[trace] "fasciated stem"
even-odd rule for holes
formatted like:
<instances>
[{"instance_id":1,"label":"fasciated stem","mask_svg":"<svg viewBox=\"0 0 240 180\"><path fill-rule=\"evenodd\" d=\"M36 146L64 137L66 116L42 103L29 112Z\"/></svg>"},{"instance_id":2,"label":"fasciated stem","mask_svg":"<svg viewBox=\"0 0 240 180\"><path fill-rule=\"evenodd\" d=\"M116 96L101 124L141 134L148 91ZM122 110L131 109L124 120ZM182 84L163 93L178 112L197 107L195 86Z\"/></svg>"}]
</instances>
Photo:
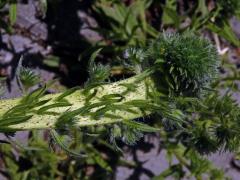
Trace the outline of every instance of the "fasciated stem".
<instances>
[{"instance_id":1,"label":"fasciated stem","mask_svg":"<svg viewBox=\"0 0 240 180\"><path fill-rule=\"evenodd\" d=\"M138 81L138 77L134 75L134 77L113 83L95 87L90 89L86 95L86 89L77 90L73 93L64 97L64 102L68 102L67 106L56 105L56 101L63 93L45 95L36 101L40 102L49 101L43 105L28 110L23 108L24 116L30 116L30 118L23 122L17 123L5 123L4 128L21 130L40 129L46 129L55 128L64 117L69 114L73 120L74 126L81 127L102 125L120 122L126 119L134 119L143 116L143 112L138 108L129 106L129 110L125 104L134 100L147 100L147 93L146 80ZM10 112L20 104L22 98L16 98L18 99L0 100L0 125L5 120L6 114ZM66 119L60 123L69 122L67 116ZM120 108L111 109L111 106ZM151 80L147 81L151 83ZM105 113L101 113L102 110ZM17 118L16 120L13 122L17 122Z\"/></svg>"}]
</instances>

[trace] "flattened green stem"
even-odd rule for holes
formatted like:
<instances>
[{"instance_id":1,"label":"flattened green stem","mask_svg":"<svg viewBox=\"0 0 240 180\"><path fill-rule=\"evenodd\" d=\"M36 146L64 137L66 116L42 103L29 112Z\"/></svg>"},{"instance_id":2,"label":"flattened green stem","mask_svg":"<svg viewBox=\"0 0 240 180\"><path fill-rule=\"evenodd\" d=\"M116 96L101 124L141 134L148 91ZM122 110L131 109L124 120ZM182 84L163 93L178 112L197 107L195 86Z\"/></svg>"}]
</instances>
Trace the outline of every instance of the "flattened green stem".
<instances>
[{"instance_id":1,"label":"flattened green stem","mask_svg":"<svg viewBox=\"0 0 240 180\"><path fill-rule=\"evenodd\" d=\"M36 129L45 129L54 128L56 123L59 118L64 112L71 111L78 109L85 106L86 100L86 95L83 94L83 90L78 90L70 95L64 98L72 105L67 107L61 107L51 108L50 111L55 113L54 115L46 114L38 114L32 113L29 115L33 115L30 119L25 122L8 126L8 128L23 130ZM147 91L145 81L141 81L136 84L136 76L131 78L105 85L95 88L97 91L96 95L90 100L90 103L95 103L99 102L101 97L111 94L123 94L123 100L114 104L120 105L129 101L136 100L147 100ZM79 115L75 117L75 126L80 127L100 125L109 124L122 121L125 119L133 119L138 118L143 116L142 112L136 108L131 109L138 113L133 113L126 111L120 110L116 110L110 113L116 116L120 116L123 118L112 118L103 116L99 119L93 119L88 115ZM2 100L0 102L0 117L6 112L15 106L20 102L21 98L16 99ZM41 98L41 100L47 99L51 99L48 103L43 106L37 107L36 110L47 105L53 104L55 99L61 95L61 93L57 94L53 94L47 95ZM127 88L121 84L135 85L136 87L134 91L129 91L126 93ZM94 112L99 108L95 108L90 111ZM91 91L95 91L92 88Z\"/></svg>"}]
</instances>

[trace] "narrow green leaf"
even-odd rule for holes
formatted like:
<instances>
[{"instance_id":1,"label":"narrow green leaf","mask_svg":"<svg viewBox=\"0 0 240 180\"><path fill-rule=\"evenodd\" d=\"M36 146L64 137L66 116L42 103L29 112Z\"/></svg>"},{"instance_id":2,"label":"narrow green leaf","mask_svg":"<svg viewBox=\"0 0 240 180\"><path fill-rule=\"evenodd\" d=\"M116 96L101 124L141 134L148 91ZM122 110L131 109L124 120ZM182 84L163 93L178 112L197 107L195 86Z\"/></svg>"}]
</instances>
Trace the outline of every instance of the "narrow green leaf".
<instances>
[{"instance_id":1,"label":"narrow green leaf","mask_svg":"<svg viewBox=\"0 0 240 180\"><path fill-rule=\"evenodd\" d=\"M105 117L113 119L122 119L122 117L114 114L106 113L105 112L104 117Z\"/></svg>"},{"instance_id":2,"label":"narrow green leaf","mask_svg":"<svg viewBox=\"0 0 240 180\"><path fill-rule=\"evenodd\" d=\"M24 97L21 101L22 104L27 104L35 102L39 100L39 98L43 96L46 91L47 86L45 85L41 88L39 88L32 92L28 95Z\"/></svg>"},{"instance_id":3,"label":"narrow green leaf","mask_svg":"<svg viewBox=\"0 0 240 180\"><path fill-rule=\"evenodd\" d=\"M61 115L56 123L56 126L60 126L63 125L69 121L72 121L75 116L81 115L85 115L92 109L97 107L100 108L100 107L105 105L107 103L103 102L100 102L96 103L88 105L85 106L72 111L66 112L62 115Z\"/></svg>"},{"instance_id":4,"label":"narrow green leaf","mask_svg":"<svg viewBox=\"0 0 240 180\"><path fill-rule=\"evenodd\" d=\"M100 152L99 152L94 148L90 146L85 147L87 148L88 152L92 152L90 154L91 156L99 166L106 170L110 172L112 172L112 169L110 165L109 167L109 164L105 161L107 160L104 160Z\"/></svg>"},{"instance_id":5,"label":"narrow green leaf","mask_svg":"<svg viewBox=\"0 0 240 180\"><path fill-rule=\"evenodd\" d=\"M15 24L17 17L17 5L15 1L14 3L12 3L10 4L9 13L9 17L11 25Z\"/></svg>"},{"instance_id":6,"label":"narrow green leaf","mask_svg":"<svg viewBox=\"0 0 240 180\"><path fill-rule=\"evenodd\" d=\"M97 56L102 49L103 48L100 48L98 49L92 53L92 54L89 61L90 63L91 66L92 64L92 62L93 64Z\"/></svg>"},{"instance_id":7,"label":"narrow green leaf","mask_svg":"<svg viewBox=\"0 0 240 180\"><path fill-rule=\"evenodd\" d=\"M86 97L87 95L85 102L85 104L88 104L91 99L96 96L96 95L98 91L97 89L93 89L95 90L91 93L92 94L86 93L87 94Z\"/></svg>"},{"instance_id":8,"label":"narrow green leaf","mask_svg":"<svg viewBox=\"0 0 240 180\"><path fill-rule=\"evenodd\" d=\"M74 87L74 88L69 89L64 92L54 100L56 101L60 101L67 96L71 95L72 94L81 88L77 87Z\"/></svg>"},{"instance_id":9,"label":"narrow green leaf","mask_svg":"<svg viewBox=\"0 0 240 180\"><path fill-rule=\"evenodd\" d=\"M139 130L143 132L157 132L161 131L161 129L152 127L146 124L140 123L135 121L129 120L125 120L121 122L131 128Z\"/></svg>"},{"instance_id":10,"label":"narrow green leaf","mask_svg":"<svg viewBox=\"0 0 240 180\"><path fill-rule=\"evenodd\" d=\"M56 56L47 56L46 59L43 60L43 64L47 66L52 68L56 68L59 67L60 63L60 58Z\"/></svg>"},{"instance_id":11,"label":"narrow green leaf","mask_svg":"<svg viewBox=\"0 0 240 180\"><path fill-rule=\"evenodd\" d=\"M34 107L38 107L43 105L49 102L51 99L47 99L45 100L40 101L36 103L35 103Z\"/></svg>"},{"instance_id":12,"label":"narrow green leaf","mask_svg":"<svg viewBox=\"0 0 240 180\"><path fill-rule=\"evenodd\" d=\"M36 112L39 114L41 114L49 110L50 109L60 107L65 107L73 105L67 102L60 102L58 103L57 103L45 106L41 108Z\"/></svg>"},{"instance_id":13,"label":"narrow green leaf","mask_svg":"<svg viewBox=\"0 0 240 180\"><path fill-rule=\"evenodd\" d=\"M118 102L122 101L124 98L122 95L118 94L107 94L109 95L105 95L101 97L100 101L105 101Z\"/></svg>"},{"instance_id":14,"label":"narrow green leaf","mask_svg":"<svg viewBox=\"0 0 240 180\"><path fill-rule=\"evenodd\" d=\"M30 119L33 115L30 115L26 116L18 116L5 118L1 120L0 121L0 127L6 126L19 124L20 123L25 122Z\"/></svg>"},{"instance_id":15,"label":"narrow green leaf","mask_svg":"<svg viewBox=\"0 0 240 180\"><path fill-rule=\"evenodd\" d=\"M50 132L52 137L56 144L69 154L69 155L81 158L84 158L88 156L85 154L75 152L71 150L62 142L61 138L58 133L54 130L52 129Z\"/></svg>"}]
</instances>

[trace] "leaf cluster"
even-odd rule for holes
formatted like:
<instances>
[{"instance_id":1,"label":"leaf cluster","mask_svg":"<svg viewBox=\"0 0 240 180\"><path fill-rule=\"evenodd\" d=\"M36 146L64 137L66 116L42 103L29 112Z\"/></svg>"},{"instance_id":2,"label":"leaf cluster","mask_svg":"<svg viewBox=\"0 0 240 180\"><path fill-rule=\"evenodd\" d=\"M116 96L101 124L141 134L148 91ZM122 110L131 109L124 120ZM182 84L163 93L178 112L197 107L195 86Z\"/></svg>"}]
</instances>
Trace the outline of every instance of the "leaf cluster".
<instances>
[{"instance_id":1,"label":"leaf cluster","mask_svg":"<svg viewBox=\"0 0 240 180\"><path fill-rule=\"evenodd\" d=\"M174 34L170 34L166 33L161 35L155 42L153 42L147 52L150 60L150 64L154 64L157 70L156 75L156 84L159 78L159 84L165 84L173 90L176 94L188 96L199 96L204 88L209 87L210 83L217 77L218 73L219 60L217 54L215 47L207 40L196 36L188 32L182 35Z\"/></svg>"}]
</instances>

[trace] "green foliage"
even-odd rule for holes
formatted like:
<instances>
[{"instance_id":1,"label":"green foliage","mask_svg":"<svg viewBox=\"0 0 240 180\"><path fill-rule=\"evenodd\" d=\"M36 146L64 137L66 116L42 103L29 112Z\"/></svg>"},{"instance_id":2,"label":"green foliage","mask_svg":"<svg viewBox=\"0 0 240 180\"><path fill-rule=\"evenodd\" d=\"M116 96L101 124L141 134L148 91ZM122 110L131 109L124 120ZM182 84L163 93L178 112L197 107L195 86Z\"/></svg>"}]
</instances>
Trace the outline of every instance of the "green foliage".
<instances>
[{"instance_id":1,"label":"green foliage","mask_svg":"<svg viewBox=\"0 0 240 180\"><path fill-rule=\"evenodd\" d=\"M7 144L5 145L1 145L0 150L3 155L4 153L4 166L7 167L3 170L2 175L7 178L15 180L20 179L27 179L38 178L45 179L54 178L54 176L58 174L59 175L61 174L56 165L60 159L61 161L60 157L53 153L49 152L49 148L47 144L40 137L38 133L38 137L36 133L36 135L34 135L34 141L31 140L33 139L29 139L28 149L25 150L18 147L14 147L15 151L20 151L19 158L16 158L14 152L12 151L13 147ZM31 147L35 147L33 149L29 148ZM24 164L24 166L20 165ZM47 159L48 161L45 160Z\"/></svg>"},{"instance_id":2,"label":"green foliage","mask_svg":"<svg viewBox=\"0 0 240 180\"><path fill-rule=\"evenodd\" d=\"M216 33L222 37L226 39L230 42L236 46L239 46L240 44L240 42L236 35L233 31L231 27L230 26L229 22L225 20L222 20L220 24L219 22L219 25L217 25L211 22L207 25L207 28L211 30L211 31Z\"/></svg>"},{"instance_id":3,"label":"green foliage","mask_svg":"<svg viewBox=\"0 0 240 180\"><path fill-rule=\"evenodd\" d=\"M16 1L12 1L10 4L9 12L10 24L12 25L16 22L17 16L17 5Z\"/></svg>"},{"instance_id":4,"label":"green foliage","mask_svg":"<svg viewBox=\"0 0 240 180\"><path fill-rule=\"evenodd\" d=\"M178 17L177 10L177 1L175 0L169 0L165 2L167 3L163 5L162 6L163 11L162 20L163 24L167 26L168 25L173 25L177 28L179 28L180 24L180 20L182 20Z\"/></svg>"},{"instance_id":5,"label":"green foliage","mask_svg":"<svg viewBox=\"0 0 240 180\"><path fill-rule=\"evenodd\" d=\"M86 157L86 155L74 152L67 147L67 145L65 145L61 137L60 136L55 130L51 130L51 135L55 143L58 145L65 151L70 155L80 158Z\"/></svg>"},{"instance_id":6,"label":"green foliage","mask_svg":"<svg viewBox=\"0 0 240 180\"><path fill-rule=\"evenodd\" d=\"M237 127L239 126L238 117L239 109L229 96L218 97L215 91L206 95L201 99L197 99L201 91L210 85L217 75L218 59L215 49L209 42L190 33L181 35L175 34L164 34L158 39L147 47L138 49L130 48L125 57L127 61L132 62L132 66L139 67L136 75L129 79L123 80L114 84L104 83L109 74L109 68L105 69L102 65L97 65L93 62L99 51L97 51L92 55L90 63L90 79L87 84L85 89L81 90L74 88L57 95L44 96L47 86L35 90L29 94L25 95L18 103L2 115L0 122L3 130L8 129L12 125L16 125L26 123L21 128L28 127L29 119L40 117L44 127L48 128L47 123L43 123L50 117L55 117L55 124L49 127L57 129L51 131L53 139L57 145L71 155L78 157L82 157L82 152L87 155L86 161L97 164L110 173L112 169L95 148L92 148L88 143L77 151L73 151L71 147L65 144L65 135L71 136L71 132L80 125L86 121L91 124L86 124L86 129L83 134L91 132L91 128L102 128L100 134L109 130L110 133L105 136L110 139L116 149L120 149L115 141L119 139L128 144L135 144L147 132L157 132L165 134L163 140L168 151L172 151L171 147L180 148L187 151L192 150L195 154L187 156L191 163L182 158L182 149L180 152L176 151L171 152L181 162L176 165L170 165L170 169L164 172L160 177L166 177L172 175L178 178L182 178L187 175L183 167L187 167L194 177L200 176L211 169L205 167L210 165L210 163L200 158L196 153L207 154L212 153L222 149L232 151L237 149L239 136ZM156 128L136 121L136 118L147 116L155 114ZM21 71L24 78L20 78L24 84L34 84L35 80L35 76L29 71ZM164 80L172 78L171 80L177 79L174 86L167 81L168 84L158 83L161 78ZM79 100L85 101L79 108L76 104ZM175 139L175 143L167 142L173 138ZM185 83L191 84L186 87L181 85ZM82 121L81 117L91 119ZM175 92L174 96L169 96L171 92ZM221 174L214 170L216 176ZM148 67L140 67L148 63ZM132 83L137 85L129 88ZM97 134L95 129L93 133Z\"/></svg>"},{"instance_id":7,"label":"green foliage","mask_svg":"<svg viewBox=\"0 0 240 180\"><path fill-rule=\"evenodd\" d=\"M98 53L103 49L97 49L91 56L89 62L89 79L87 83L86 82L86 86L91 86L91 88L100 84L103 84L106 79L109 78L110 74L110 67L107 65L97 64L94 62Z\"/></svg>"},{"instance_id":8,"label":"green foliage","mask_svg":"<svg viewBox=\"0 0 240 180\"><path fill-rule=\"evenodd\" d=\"M136 142L142 138L144 134L142 133L146 132L150 133L155 132L159 132L160 130L160 129L152 127L146 124L130 120L126 120L122 121L122 124L116 124L112 126L111 131L111 141L115 142L115 139L120 139L127 144L131 145L136 144Z\"/></svg>"},{"instance_id":9,"label":"green foliage","mask_svg":"<svg viewBox=\"0 0 240 180\"><path fill-rule=\"evenodd\" d=\"M190 3L188 1L180 3L174 0L169 0L165 4L161 4L163 12L162 19L162 25L166 27L173 27L180 31L184 31L190 29L194 31L202 32L202 31L207 29L215 33L224 38L234 45L238 47L240 43L239 39L234 32L228 20L234 16L239 17L239 0L229 0L225 1L223 0L211 2L214 4L209 4L209 2L202 0L195 1ZM180 10L183 5L192 7L182 12Z\"/></svg>"},{"instance_id":10,"label":"green foliage","mask_svg":"<svg viewBox=\"0 0 240 180\"><path fill-rule=\"evenodd\" d=\"M110 41L112 45L111 46L113 51L122 51L126 47L130 45L145 45L147 37L155 37L159 34L147 21L145 12L147 8L151 5L152 1L145 1L139 0L132 2L130 6L127 6L124 2L120 1L114 1L100 0L95 3L93 8L95 12L99 16L104 17L104 23L107 23L107 27L105 29L102 25L100 29L94 29L98 32L108 41ZM109 48L107 41L102 43Z\"/></svg>"},{"instance_id":11,"label":"green foliage","mask_svg":"<svg viewBox=\"0 0 240 180\"><path fill-rule=\"evenodd\" d=\"M171 139L171 135L166 136L165 132L161 132L162 140L162 145L166 151L167 155L167 158L169 162L169 168L163 171L157 176L156 176L152 179L157 180L162 180L168 178L180 179L191 178L201 179L205 178L210 179L228 179L224 175L223 171L214 167L210 161L204 157L202 156L197 152L176 142Z\"/></svg>"},{"instance_id":12,"label":"green foliage","mask_svg":"<svg viewBox=\"0 0 240 180\"><path fill-rule=\"evenodd\" d=\"M92 9L105 23L99 22L99 28L94 29L103 36L103 41L96 44L104 47L103 52L110 52L117 61L131 72L135 80L130 82L123 80L111 87L111 66L96 62L96 57L103 51L98 50L92 54L89 63L89 78L83 90L77 87L68 90L60 94L45 96L48 86L44 86L25 95L19 102L7 101L2 102L7 107L12 107L4 113L4 108L0 108L1 116L0 120L1 132L20 130L18 129L10 129L8 126L31 123L32 118L40 117L43 127L52 128L51 133L54 141L61 149L49 154L49 149L46 143L35 136L29 141L29 146L39 147L40 150L19 150L21 158L30 163L30 168L21 170L20 162L16 160L8 144L1 147L4 155L6 170L6 176L11 179L50 179L60 178L81 179L94 179L99 178L106 179L115 170L107 157L96 147L100 144L105 146L109 149L116 149L121 152L116 140L121 140L130 145L134 144L143 137L144 133L158 132L161 136L162 148L166 150L170 159L176 157L178 164L169 163L169 168L160 174L156 179L164 179L170 176L179 179L190 177L200 179L206 176L210 179L224 179L224 174L200 155L221 151L237 151L239 146L239 106L232 98L230 92L220 96L217 91L221 87L228 88L239 80L239 72L225 61L225 68L233 70L234 73L226 77L217 79L219 62L215 48L206 40L198 37L188 32L181 35L177 34L163 33L149 45L146 45L148 41L157 37L159 33L155 30L156 26L153 22L154 12L159 10L156 4L160 4L161 15L157 18L162 20L161 27L173 27L180 31L190 30L201 32L207 29L211 36L212 31L238 47L239 41L229 25L229 18L239 13L239 4L238 0L215 1L214 8L210 10L205 0L194 1L192 8L180 13L179 1L174 0L166 1L165 5L160 2L139 0L131 1L130 5L122 1L110 1L100 0L95 2ZM40 82L39 77L28 68L20 68L19 79L26 92ZM9 12L9 22L0 17L0 26L8 31L16 20L16 1L10 1ZM44 63L52 67L59 67L59 58L55 58L51 61ZM48 3L45 0L41 0L40 7L45 16ZM145 121L141 122L142 118L138 119L140 117L151 118L154 122L151 126ZM90 176L87 172L86 167L94 167L95 174ZM58 120L52 125L44 124L45 119ZM123 59L114 55L126 48ZM9 1L0 1L0 8L4 7ZM190 23L183 26L182 22L187 20L187 17L191 19ZM80 122L88 124L80 128L76 122ZM87 158L73 159L80 156L87 154ZM66 157L64 151L73 156ZM144 98L137 96L144 93ZM120 90L112 92L115 87ZM119 160L119 154L114 155ZM76 131L78 135L72 137ZM112 144L108 144L107 140L110 140Z\"/></svg>"},{"instance_id":13,"label":"green foliage","mask_svg":"<svg viewBox=\"0 0 240 180\"><path fill-rule=\"evenodd\" d=\"M16 0L0 0L0 15L1 16L0 21L0 28L4 29L6 32L10 33L12 30L11 26L15 24L17 17L17 4ZM8 5L9 6L8 8L8 12L6 13L5 11L1 11L5 7ZM7 17L9 21L9 23L4 20L5 17Z\"/></svg>"},{"instance_id":14,"label":"green foliage","mask_svg":"<svg viewBox=\"0 0 240 180\"><path fill-rule=\"evenodd\" d=\"M153 63L157 65L160 73L158 78L158 74L156 79L163 79L170 87L175 93L184 95L189 96L199 96L202 90L208 87L211 82L217 77L218 71L219 61L216 50L212 44L208 40L201 38L197 37L190 33L186 33L182 35L168 34L164 34L159 37L158 40L153 43L148 51L149 56L152 60L152 64ZM165 74L169 74L170 76L165 77Z\"/></svg>"},{"instance_id":15,"label":"green foliage","mask_svg":"<svg viewBox=\"0 0 240 180\"><path fill-rule=\"evenodd\" d=\"M34 72L27 68L20 68L19 76L18 74L20 80L26 91L31 87L39 83L40 81L40 80L39 76L34 73Z\"/></svg>"}]
</instances>

